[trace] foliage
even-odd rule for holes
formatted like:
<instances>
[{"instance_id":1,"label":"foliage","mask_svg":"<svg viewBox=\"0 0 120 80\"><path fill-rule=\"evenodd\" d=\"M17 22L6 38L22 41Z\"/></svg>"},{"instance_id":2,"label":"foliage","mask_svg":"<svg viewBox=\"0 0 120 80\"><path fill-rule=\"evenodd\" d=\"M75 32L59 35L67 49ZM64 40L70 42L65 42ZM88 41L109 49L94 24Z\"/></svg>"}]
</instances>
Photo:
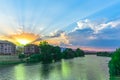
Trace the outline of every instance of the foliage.
<instances>
[{"instance_id":1,"label":"foliage","mask_svg":"<svg viewBox=\"0 0 120 80\"><path fill-rule=\"evenodd\" d=\"M21 60L25 58L27 56L24 54L19 54L18 56L20 60L21 58Z\"/></svg>"},{"instance_id":2,"label":"foliage","mask_svg":"<svg viewBox=\"0 0 120 80\"><path fill-rule=\"evenodd\" d=\"M112 53L108 52L97 52L97 56L101 56L110 57L112 56Z\"/></svg>"},{"instance_id":3,"label":"foliage","mask_svg":"<svg viewBox=\"0 0 120 80\"><path fill-rule=\"evenodd\" d=\"M42 41L44 42L40 42L39 46L41 50L42 60L43 63L47 63L52 62L53 58L53 56L52 52L53 46L48 44L46 41Z\"/></svg>"},{"instance_id":4,"label":"foliage","mask_svg":"<svg viewBox=\"0 0 120 80\"><path fill-rule=\"evenodd\" d=\"M52 54L53 52L53 59L56 61L58 61L62 59L61 48L59 46L55 46L54 48L53 46L52 52L53 50Z\"/></svg>"},{"instance_id":5,"label":"foliage","mask_svg":"<svg viewBox=\"0 0 120 80\"><path fill-rule=\"evenodd\" d=\"M41 60L41 56L42 58L41 54L32 54L32 56L31 54L27 60L27 62L40 62Z\"/></svg>"},{"instance_id":6,"label":"foliage","mask_svg":"<svg viewBox=\"0 0 120 80\"><path fill-rule=\"evenodd\" d=\"M41 41L39 45L40 51L40 52L36 54L32 54L28 55L25 56L24 54L20 54L19 57L21 59L22 59L26 58L26 62L39 62L46 63L50 63L54 61L60 61L62 59L68 59L76 57L84 56L84 52L82 50L78 49L75 50L77 51L73 51L71 48L67 48L62 52L61 53L61 48L58 46L54 46L47 43L49 42L44 41L42 43Z\"/></svg>"},{"instance_id":7,"label":"foliage","mask_svg":"<svg viewBox=\"0 0 120 80\"><path fill-rule=\"evenodd\" d=\"M66 59L74 58L75 52L70 48L66 48L63 52L63 58Z\"/></svg>"},{"instance_id":8,"label":"foliage","mask_svg":"<svg viewBox=\"0 0 120 80\"><path fill-rule=\"evenodd\" d=\"M119 76L120 74L120 48L116 50L112 56L112 58L109 63L109 71L111 76Z\"/></svg>"},{"instance_id":9,"label":"foliage","mask_svg":"<svg viewBox=\"0 0 120 80\"><path fill-rule=\"evenodd\" d=\"M85 55L84 51L80 50L82 49L77 48L75 52L75 57L81 57Z\"/></svg>"}]
</instances>

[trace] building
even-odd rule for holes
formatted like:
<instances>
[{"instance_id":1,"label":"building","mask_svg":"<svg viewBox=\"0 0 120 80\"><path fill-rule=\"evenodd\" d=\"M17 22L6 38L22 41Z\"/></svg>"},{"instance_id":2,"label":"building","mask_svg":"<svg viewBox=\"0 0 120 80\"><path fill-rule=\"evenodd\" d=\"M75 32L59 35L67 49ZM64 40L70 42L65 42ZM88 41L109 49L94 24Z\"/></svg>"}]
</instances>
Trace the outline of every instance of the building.
<instances>
[{"instance_id":1,"label":"building","mask_svg":"<svg viewBox=\"0 0 120 80\"><path fill-rule=\"evenodd\" d=\"M27 44L29 45L24 46L24 54L30 54L39 53L39 47L37 45L31 44Z\"/></svg>"},{"instance_id":2,"label":"building","mask_svg":"<svg viewBox=\"0 0 120 80\"><path fill-rule=\"evenodd\" d=\"M14 43L4 40L0 40L0 54L8 55L9 54L15 54L16 50L16 45Z\"/></svg>"}]
</instances>

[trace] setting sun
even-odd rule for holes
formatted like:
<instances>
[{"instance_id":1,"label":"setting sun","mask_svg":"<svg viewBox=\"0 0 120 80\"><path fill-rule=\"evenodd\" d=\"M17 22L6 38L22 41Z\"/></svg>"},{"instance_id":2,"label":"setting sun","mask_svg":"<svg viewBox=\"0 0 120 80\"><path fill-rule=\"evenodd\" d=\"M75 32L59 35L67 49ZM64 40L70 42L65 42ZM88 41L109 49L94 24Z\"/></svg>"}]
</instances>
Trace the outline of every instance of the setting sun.
<instances>
[{"instance_id":1,"label":"setting sun","mask_svg":"<svg viewBox=\"0 0 120 80\"><path fill-rule=\"evenodd\" d=\"M41 36L31 33L23 32L23 33L11 35L3 36L0 37L1 40L7 40L12 42L16 44L17 45L25 45L30 43L39 38Z\"/></svg>"},{"instance_id":2,"label":"setting sun","mask_svg":"<svg viewBox=\"0 0 120 80\"><path fill-rule=\"evenodd\" d=\"M31 41L24 39L18 39L17 42L18 40L19 44L24 45L29 44Z\"/></svg>"}]
</instances>

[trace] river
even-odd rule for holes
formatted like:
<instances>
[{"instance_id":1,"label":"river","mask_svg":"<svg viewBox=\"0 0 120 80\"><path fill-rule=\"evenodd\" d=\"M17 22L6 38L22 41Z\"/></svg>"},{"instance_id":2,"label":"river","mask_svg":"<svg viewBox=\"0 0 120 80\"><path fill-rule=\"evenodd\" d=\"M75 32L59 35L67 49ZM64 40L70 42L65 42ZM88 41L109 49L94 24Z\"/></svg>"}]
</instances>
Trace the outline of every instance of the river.
<instances>
[{"instance_id":1,"label":"river","mask_svg":"<svg viewBox=\"0 0 120 80\"><path fill-rule=\"evenodd\" d=\"M109 72L108 63L110 59L111 58L105 57L99 57L95 55L87 55L84 57L76 58L67 60L63 60L60 62L53 63L49 64L43 64L39 63L33 64L22 64L6 66L0 66L0 80L111 80L109 76ZM119 78L118 80L120 80Z\"/></svg>"}]
</instances>

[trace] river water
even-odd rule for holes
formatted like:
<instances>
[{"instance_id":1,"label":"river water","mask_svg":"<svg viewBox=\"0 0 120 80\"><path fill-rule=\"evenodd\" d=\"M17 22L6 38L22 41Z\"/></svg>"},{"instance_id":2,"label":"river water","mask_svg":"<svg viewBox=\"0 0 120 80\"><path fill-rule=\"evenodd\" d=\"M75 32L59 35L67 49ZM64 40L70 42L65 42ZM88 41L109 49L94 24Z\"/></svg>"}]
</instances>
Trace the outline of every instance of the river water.
<instances>
[{"instance_id":1,"label":"river water","mask_svg":"<svg viewBox=\"0 0 120 80\"><path fill-rule=\"evenodd\" d=\"M60 62L53 63L49 64L43 64L39 63L35 64L22 64L7 66L0 66L0 80L112 80L110 79L109 78L109 72L108 63L110 59L111 58L105 57L100 57L93 55L87 55L84 57L76 58L67 60L63 60ZM120 80L119 78L118 80Z\"/></svg>"}]
</instances>

